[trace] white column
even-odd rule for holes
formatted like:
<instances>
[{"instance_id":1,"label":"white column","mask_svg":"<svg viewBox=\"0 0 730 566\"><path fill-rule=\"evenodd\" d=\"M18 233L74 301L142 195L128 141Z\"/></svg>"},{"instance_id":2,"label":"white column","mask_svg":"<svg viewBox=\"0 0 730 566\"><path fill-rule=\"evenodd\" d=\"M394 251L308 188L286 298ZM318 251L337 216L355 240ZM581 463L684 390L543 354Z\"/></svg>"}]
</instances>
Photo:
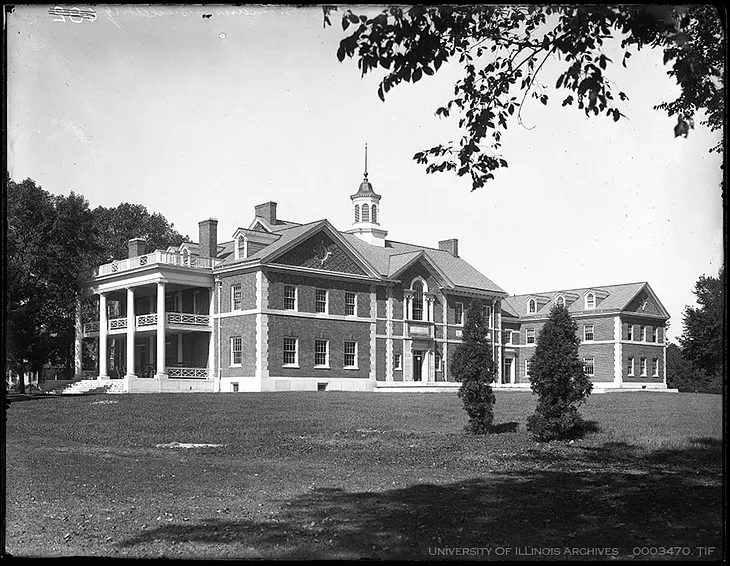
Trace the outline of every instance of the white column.
<instances>
[{"instance_id":1,"label":"white column","mask_svg":"<svg viewBox=\"0 0 730 566\"><path fill-rule=\"evenodd\" d=\"M215 376L215 320L214 315L215 303L216 285L213 288L209 289L209 308L208 312L209 316L209 320L212 328L209 339L208 372L208 378L214 378Z\"/></svg>"},{"instance_id":2,"label":"white column","mask_svg":"<svg viewBox=\"0 0 730 566\"><path fill-rule=\"evenodd\" d=\"M161 379L168 378L165 369L166 354L165 331L166 323L165 300L165 282L157 282L157 351L156 378Z\"/></svg>"},{"instance_id":3,"label":"white column","mask_svg":"<svg viewBox=\"0 0 730 566\"><path fill-rule=\"evenodd\" d=\"M76 379L83 378L83 369L82 365L83 361L83 329L81 311L81 300L80 296L77 296L75 318L75 332L74 355L74 375Z\"/></svg>"},{"instance_id":4,"label":"white column","mask_svg":"<svg viewBox=\"0 0 730 566\"><path fill-rule=\"evenodd\" d=\"M622 377L623 368L622 351L622 346L621 342L622 336L622 326L620 316L616 316L614 319L614 384L620 388L623 382Z\"/></svg>"},{"instance_id":5,"label":"white column","mask_svg":"<svg viewBox=\"0 0 730 566\"><path fill-rule=\"evenodd\" d=\"M126 360L126 376L131 377L135 376L135 340L136 322L134 304L134 291L131 287L127 289L127 320L126 339L127 343Z\"/></svg>"},{"instance_id":6,"label":"white column","mask_svg":"<svg viewBox=\"0 0 730 566\"><path fill-rule=\"evenodd\" d=\"M108 332L107 309L107 297L106 293L99 293L99 300L100 323L99 328L99 346L98 350L99 360L99 372L98 379L109 379L107 364L108 366L107 336Z\"/></svg>"}]
</instances>

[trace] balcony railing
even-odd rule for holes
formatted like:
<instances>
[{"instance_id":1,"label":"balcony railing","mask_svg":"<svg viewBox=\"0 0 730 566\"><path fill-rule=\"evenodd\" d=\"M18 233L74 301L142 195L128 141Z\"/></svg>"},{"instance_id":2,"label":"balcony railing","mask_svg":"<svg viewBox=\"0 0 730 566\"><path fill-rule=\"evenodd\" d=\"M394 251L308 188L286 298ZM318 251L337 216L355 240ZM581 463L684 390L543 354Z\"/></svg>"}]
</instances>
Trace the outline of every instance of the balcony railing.
<instances>
[{"instance_id":1,"label":"balcony railing","mask_svg":"<svg viewBox=\"0 0 730 566\"><path fill-rule=\"evenodd\" d=\"M162 251L155 251L153 253L117 261L102 265L95 269L94 276L100 276L107 275L147 266L154 265L171 265L203 270L211 270L219 261L215 259Z\"/></svg>"},{"instance_id":2,"label":"balcony railing","mask_svg":"<svg viewBox=\"0 0 730 566\"><path fill-rule=\"evenodd\" d=\"M166 321L171 326L183 325L205 327L210 327L210 316L202 314L182 313L176 313L166 313ZM136 329L148 329L157 325L158 318L157 313L152 313L136 316ZM108 330L111 332L117 330L123 330L127 328L127 317L122 318L116 318L108 320ZM83 331L86 336L100 331L100 322L96 321L83 324Z\"/></svg>"},{"instance_id":3,"label":"balcony railing","mask_svg":"<svg viewBox=\"0 0 730 566\"><path fill-rule=\"evenodd\" d=\"M166 318L168 324L180 324L191 325L208 326L210 323L210 319L209 315L182 313L167 313Z\"/></svg>"}]
</instances>

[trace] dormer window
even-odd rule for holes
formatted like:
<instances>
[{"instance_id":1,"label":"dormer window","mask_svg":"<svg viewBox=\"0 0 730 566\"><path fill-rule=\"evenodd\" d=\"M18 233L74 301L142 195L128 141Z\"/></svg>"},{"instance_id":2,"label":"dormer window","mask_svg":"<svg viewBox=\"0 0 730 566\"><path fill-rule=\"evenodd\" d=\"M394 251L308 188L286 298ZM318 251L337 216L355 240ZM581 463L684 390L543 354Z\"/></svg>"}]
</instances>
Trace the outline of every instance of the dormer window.
<instances>
[{"instance_id":1,"label":"dormer window","mask_svg":"<svg viewBox=\"0 0 730 566\"><path fill-rule=\"evenodd\" d=\"M596 303L595 295L593 292L589 292L585 297L585 308L588 309L595 309Z\"/></svg>"},{"instance_id":2,"label":"dormer window","mask_svg":"<svg viewBox=\"0 0 730 566\"><path fill-rule=\"evenodd\" d=\"M529 299L527 306L527 310L528 314L533 314L537 312L537 304L535 299Z\"/></svg>"},{"instance_id":3,"label":"dormer window","mask_svg":"<svg viewBox=\"0 0 730 566\"><path fill-rule=\"evenodd\" d=\"M565 300L563 296L561 295L560 295L556 298L555 303L560 307L564 307L565 305Z\"/></svg>"}]
</instances>

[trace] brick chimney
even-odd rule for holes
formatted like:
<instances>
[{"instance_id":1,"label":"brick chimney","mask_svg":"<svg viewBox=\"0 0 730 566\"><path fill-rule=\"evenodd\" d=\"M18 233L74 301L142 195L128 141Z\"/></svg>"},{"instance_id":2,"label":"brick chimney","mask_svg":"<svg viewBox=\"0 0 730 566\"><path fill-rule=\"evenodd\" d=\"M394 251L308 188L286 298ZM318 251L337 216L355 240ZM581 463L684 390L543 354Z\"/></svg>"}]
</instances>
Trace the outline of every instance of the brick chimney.
<instances>
[{"instance_id":1,"label":"brick chimney","mask_svg":"<svg viewBox=\"0 0 730 566\"><path fill-rule=\"evenodd\" d=\"M458 251L458 239L447 239L449 240L439 241L439 249L448 252L453 256L459 258Z\"/></svg>"},{"instance_id":2,"label":"brick chimney","mask_svg":"<svg viewBox=\"0 0 730 566\"><path fill-rule=\"evenodd\" d=\"M199 221L199 253L200 257L213 258L217 257L217 227L218 221L214 218L208 218L210 219Z\"/></svg>"},{"instance_id":3,"label":"brick chimney","mask_svg":"<svg viewBox=\"0 0 730 566\"><path fill-rule=\"evenodd\" d=\"M138 257L145 254L146 250L146 240L142 238L133 238L128 241L128 258Z\"/></svg>"},{"instance_id":4,"label":"brick chimney","mask_svg":"<svg viewBox=\"0 0 730 566\"><path fill-rule=\"evenodd\" d=\"M255 206L255 213L256 217L262 218L272 225L275 225L277 221L276 214L277 202L269 202L265 203Z\"/></svg>"}]
</instances>

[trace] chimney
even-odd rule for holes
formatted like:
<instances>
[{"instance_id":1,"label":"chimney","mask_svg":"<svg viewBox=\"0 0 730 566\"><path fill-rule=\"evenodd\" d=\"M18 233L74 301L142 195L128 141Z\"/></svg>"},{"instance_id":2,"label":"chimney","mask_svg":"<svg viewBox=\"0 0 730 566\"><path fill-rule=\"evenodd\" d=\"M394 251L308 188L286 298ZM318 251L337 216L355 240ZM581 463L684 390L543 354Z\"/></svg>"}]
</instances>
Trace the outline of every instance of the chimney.
<instances>
[{"instance_id":1,"label":"chimney","mask_svg":"<svg viewBox=\"0 0 730 566\"><path fill-rule=\"evenodd\" d=\"M133 238L128 241L128 258L138 257L145 254L146 250L146 240L142 238Z\"/></svg>"},{"instance_id":2,"label":"chimney","mask_svg":"<svg viewBox=\"0 0 730 566\"><path fill-rule=\"evenodd\" d=\"M256 217L262 218L272 225L275 225L277 221L276 215L276 211L277 203L272 201L255 206L255 213Z\"/></svg>"},{"instance_id":3,"label":"chimney","mask_svg":"<svg viewBox=\"0 0 730 566\"><path fill-rule=\"evenodd\" d=\"M217 255L217 227L218 221L214 218L210 218L199 222L199 253L200 257L215 258Z\"/></svg>"},{"instance_id":4,"label":"chimney","mask_svg":"<svg viewBox=\"0 0 730 566\"><path fill-rule=\"evenodd\" d=\"M458 239L447 239L449 240L439 241L439 249L448 252L453 256L459 258L458 251Z\"/></svg>"}]
</instances>

